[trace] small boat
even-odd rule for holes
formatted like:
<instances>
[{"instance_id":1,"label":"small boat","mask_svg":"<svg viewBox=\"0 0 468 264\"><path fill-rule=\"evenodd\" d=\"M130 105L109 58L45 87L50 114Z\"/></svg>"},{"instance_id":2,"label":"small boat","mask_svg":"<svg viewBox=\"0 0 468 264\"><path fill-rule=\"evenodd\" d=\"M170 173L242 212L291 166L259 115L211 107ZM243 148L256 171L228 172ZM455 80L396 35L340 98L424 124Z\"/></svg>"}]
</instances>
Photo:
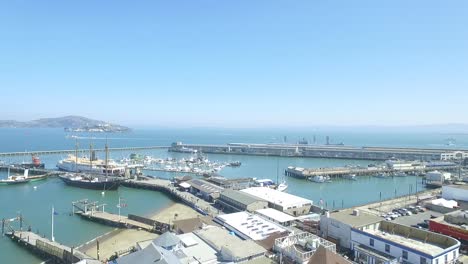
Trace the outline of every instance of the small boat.
<instances>
[{"instance_id":1,"label":"small boat","mask_svg":"<svg viewBox=\"0 0 468 264\"><path fill-rule=\"evenodd\" d=\"M286 182L283 182L279 184L276 188L276 190L283 192L284 191L288 188L288 184L287 186Z\"/></svg>"},{"instance_id":2,"label":"small boat","mask_svg":"<svg viewBox=\"0 0 468 264\"><path fill-rule=\"evenodd\" d=\"M48 174L47 176L47 174L42 174L44 175L28 176L28 179L32 182L43 180L47 179Z\"/></svg>"},{"instance_id":3,"label":"small boat","mask_svg":"<svg viewBox=\"0 0 468 264\"><path fill-rule=\"evenodd\" d=\"M119 186L122 181L122 179L115 177L109 177L98 175L87 174L71 173L67 173L67 174L59 176L65 184L72 186L86 189L101 190L117 190Z\"/></svg>"},{"instance_id":4,"label":"small boat","mask_svg":"<svg viewBox=\"0 0 468 264\"><path fill-rule=\"evenodd\" d=\"M376 175L373 177L380 178L389 178L389 175L385 173L380 173Z\"/></svg>"},{"instance_id":5,"label":"small boat","mask_svg":"<svg viewBox=\"0 0 468 264\"><path fill-rule=\"evenodd\" d=\"M239 161L234 161L236 162L231 162L227 165L233 167L237 167L241 166L241 162Z\"/></svg>"},{"instance_id":6,"label":"small boat","mask_svg":"<svg viewBox=\"0 0 468 264\"><path fill-rule=\"evenodd\" d=\"M4 179L0 180L0 185L10 185L17 184L26 183L30 181L27 177L27 175L16 175L10 176L10 170L8 167L8 174L7 179ZM27 174L27 170L25 170L25 174Z\"/></svg>"},{"instance_id":7,"label":"small boat","mask_svg":"<svg viewBox=\"0 0 468 264\"><path fill-rule=\"evenodd\" d=\"M256 187L267 187L274 186L275 184L273 180L269 179L258 179L254 178L253 181L253 186Z\"/></svg>"},{"instance_id":8,"label":"small boat","mask_svg":"<svg viewBox=\"0 0 468 264\"><path fill-rule=\"evenodd\" d=\"M343 178L346 179L351 180L355 180L353 181L357 180L356 178L356 174L346 174L348 175L344 175Z\"/></svg>"},{"instance_id":9,"label":"small boat","mask_svg":"<svg viewBox=\"0 0 468 264\"><path fill-rule=\"evenodd\" d=\"M397 172L393 175L396 177L404 177L408 176L406 173L402 172Z\"/></svg>"},{"instance_id":10,"label":"small boat","mask_svg":"<svg viewBox=\"0 0 468 264\"><path fill-rule=\"evenodd\" d=\"M317 183L323 183L327 181L326 177L319 175L309 178L309 180Z\"/></svg>"}]
</instances>

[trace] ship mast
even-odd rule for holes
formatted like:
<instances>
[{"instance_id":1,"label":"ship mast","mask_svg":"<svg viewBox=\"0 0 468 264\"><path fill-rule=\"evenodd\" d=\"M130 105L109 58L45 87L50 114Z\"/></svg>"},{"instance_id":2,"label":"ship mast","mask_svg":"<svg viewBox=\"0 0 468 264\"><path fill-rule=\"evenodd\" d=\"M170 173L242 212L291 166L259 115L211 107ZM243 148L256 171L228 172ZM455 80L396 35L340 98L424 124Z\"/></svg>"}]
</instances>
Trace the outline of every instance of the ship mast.
<instances>
[{"instance_id":1,"label":"ship mast","mask_svg":"<svg viewBox=\"0 0 468 264\"><path fill-rule=\"evenodd\" d=\"M91 142L90 144L90 155L89 153L90 157L89 155L90 163L90 172L92 171L92 167L93 155L92 156L93 150L93 146Z\"/></svg>"},{"instance_id":2,"label":"ship mast","mask_svg":"<svg viewBox=\"0 0 468 264\"><path fill-rule=\"evenodd\" d=\"M105 152L105 174L107 178L108 175L108 147L107 138L106 136Z\"/></svg>"},{"instance_id":3,"label":"ship mast","mask_svg":"<svg viewBox=\"0 0 468 264\"><path fill-rule=\"evenodd\" d=\"M78 160L78 138L75 138L75 173L77 173L78 169L77 170Z\"/></svg>"}]
</instances>

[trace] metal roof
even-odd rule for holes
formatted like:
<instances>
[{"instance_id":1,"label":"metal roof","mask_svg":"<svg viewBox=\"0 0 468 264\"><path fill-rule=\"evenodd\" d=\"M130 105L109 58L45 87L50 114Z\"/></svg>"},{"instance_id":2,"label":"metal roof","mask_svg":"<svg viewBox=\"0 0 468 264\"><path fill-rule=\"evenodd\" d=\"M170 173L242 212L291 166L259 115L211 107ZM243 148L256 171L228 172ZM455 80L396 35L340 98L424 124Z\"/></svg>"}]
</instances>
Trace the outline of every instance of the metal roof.
<instances>
[{"instance_id":1,"label":"metal roof","mask_svg":"<svg viewBox=\"0 0 468 264\"><path fill-rule=\"evenodd\" d=\"M262 201L266 202L266 201L262 199L244 192L233 190L226 190L221 193L221 200L223 196L236 201L244 205L249 205L256 202Z\"/></svg>"},{"instance_id":2,"label":"metal roof","mask_svg":"<svg viewBox=\"0 0 468 264\"><path fill-rule=\"evenodd\" d=\"M187 182L192 186L192 187L201 191L209 194L223 191L225 189L223 188L218 186L203 180L193 179Z\"/></svg>"}]
</instances>

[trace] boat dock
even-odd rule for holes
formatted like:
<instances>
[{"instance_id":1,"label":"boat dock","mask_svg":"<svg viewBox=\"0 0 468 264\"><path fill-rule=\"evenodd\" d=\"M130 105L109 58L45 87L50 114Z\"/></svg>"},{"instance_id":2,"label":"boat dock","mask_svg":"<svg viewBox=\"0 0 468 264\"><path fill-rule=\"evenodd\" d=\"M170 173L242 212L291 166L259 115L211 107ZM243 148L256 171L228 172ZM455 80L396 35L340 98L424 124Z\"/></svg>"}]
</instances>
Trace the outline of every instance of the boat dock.
<instances>
[{"instance_id":1,"label":"boat dock","mask_svg":"<svg viewBox=\"0 0 468 264\"><path fill-rule=\"evenodd\" d=\"M330 158L339 159L381 160L395 159L410 160L441 160L442 154L447 153L460 152L468 152L468 150L462 149L444 149L389 147L357 147L341 145L323 145L289 144L260 144L238 143L231 143L223 145L209 145L185 144L178 142L172 144L168 150L174 152L187 152L188 150L205 153L220 154L243 155L277 156L290 157Z\"/></svg>"},{"instance_id":2,"label":"boat dock","mask_svg":"<svg viewBox=\"0 0 468 264\"><path fill-rule=\"evenodd\" d=\"M193 208L199 212L205 215L215 216L219 214L219 210L211 204L197 196L187 192L180 191L172 185L171 181L163 179L151 179L147 180L129 180L121 184L124 186L132 188L137 188L153 190L163 192L167 194L171 197Z\"/></svg>"},{"instance_id":3,"label":"boat dock","mask_svg":"<svg viewBox=\"0 0 468 264\"><path fill-rule=\"evenodd\" d=\"M20 245L25 247L40 256L54 260L53 264L54 263L74 263L78 262L82 260L94 260L94 259L81 252L77 250L72 247L69 247L40 236L32 232L28 231L13 231L6 234L9 237L14 241Z\"/></svg>"},{"instance_id":4,"label":"boat dock","mask_svg":"<svg viewBox=\"0 0 468 264\"><path fill-rule=\"evenodd\" d=\"M453 166L441 166L436 168L432 167L428 167L415 169L403 170L397 170L389 168L375 167L349 167L315 168L288 167L285 171L285 175L291 177L303 179L307 179L316 176L320 176L341 177L353 174L357 176L367 176L376 175L382 173L390 174L399 173L407 173L419 175L431 170L456 171L460 169L458 165Z\"/></svg>"},{"instance_id":5,"label":"boat dock","mask_svg":"<svg viewBox=\"0 0 468 264\"><path fill-rule=\"evenodd\" d=\"M73 202L72 201L73 213L79 215L83 218L92 221L102 223L107 225L116 227L120 228L133 229L141 229L149 232L153 232L161 234L168 230L169 230L169 225L150 219L139 216L129 214L131 215L126 216L109 213L104 211L105 204L101 205L98 205L97 202L90 202L86 199L82 200ZM103 208L100 211L99 208Z\"/></svg>"},{"instance_id":6,"label":"boat dock","mask_svg":"<svg viewBox=\"0 0 468 264\"><path fill-rule=\"evenodd\" d=\"M72 150L41 150L35 151L13 152L6 152L0 153L0 157L24 156L38 155L41 156L45 155L68 154L75 154L78 150L78 153L89 153L89 149L74 149ZM109 151L134 151L147 150L162 149L166 149L169 147L167 146L149 146L147 147L134 147L112 148L108 148ZM105 148L101 148L97 149L93 149L94 151L99 152L106 152Z\"/></svg>"}]
</instances>

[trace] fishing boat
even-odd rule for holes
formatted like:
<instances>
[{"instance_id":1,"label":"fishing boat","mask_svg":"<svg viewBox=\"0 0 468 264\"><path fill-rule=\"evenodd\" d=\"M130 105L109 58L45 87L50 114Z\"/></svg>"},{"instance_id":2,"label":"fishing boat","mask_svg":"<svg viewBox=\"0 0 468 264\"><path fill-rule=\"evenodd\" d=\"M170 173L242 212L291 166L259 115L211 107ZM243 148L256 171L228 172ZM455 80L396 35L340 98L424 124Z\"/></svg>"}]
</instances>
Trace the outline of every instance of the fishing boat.
<instances>
[{"instance_id":1,"label":"fishing boat","mask_svg":"<svg viewBox=\"0 0 468 264\"><path fill-rule=\"evenodd\" d=\"M6 179L4 179L0 180L0 185L10 185L17 184L26 183L30 181L27 177L27 175L16 175L10 176L10 168L8 168L8 175ZM25 173L27 173L27 170L25 170Z\"/></svg>"},{"instance_id":2,"label":"fishing boat","mask_svg":"<svg viewBox=\"0 0 468 264\"><path fill-rule=\"evenodd\" d=\"M397 172L393 175L396 177L404 177L408 176L406 173L402 172Z\"/></svg>"},{"instance_id":3,"label":"fishing boat","mask_svg":"<svg viewBox=\"0 0 468 264\"><path fill-rule=\"evenodd\" d=\"M82 188L86 189L101 190L117 190L122 180L121 178L113 177L108 177L99 175L76 173L67 173L59 176L62 181L66 184L70 186Z\"/></svg>"}]
</instances>

